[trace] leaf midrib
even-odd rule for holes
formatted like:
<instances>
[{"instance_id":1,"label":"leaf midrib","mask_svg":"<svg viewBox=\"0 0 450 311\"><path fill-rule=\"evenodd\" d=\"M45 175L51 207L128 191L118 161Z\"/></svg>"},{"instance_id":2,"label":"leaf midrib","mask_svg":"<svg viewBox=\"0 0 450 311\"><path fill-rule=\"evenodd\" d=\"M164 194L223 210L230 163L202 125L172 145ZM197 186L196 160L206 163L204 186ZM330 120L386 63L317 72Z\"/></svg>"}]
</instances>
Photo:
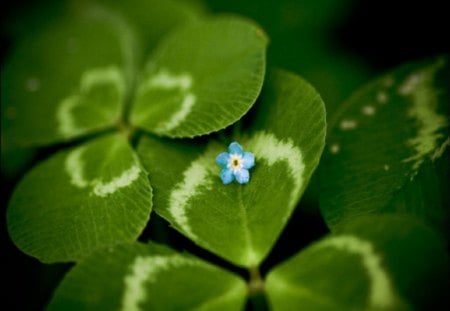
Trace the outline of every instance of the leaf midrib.
<instances>
[{"instance_id":1,"label":"leaf midrib","mask_svg":"<svg viewBox=\"0 0 450 311\"><path fill-rule=\"evenodd\" d=\"M245 261L249 266L253 264L250 259L249 256L250 250L254 251L251 235L251 233L249 229L248 220L248 216L246 207L243 201L242 194L242 185L239 185L238 192L238 198L239 210L241 210L242 225L243 227L244 238L246 242L247 250Z\"/></svg>"},{"instance_id":2,"label":"leaf midrib","mask_svg":"<svg viewBox=\"0 0 450 311\"><path fill-rule=\"evenodd\" d=\"M212 297L203 303L191 309L192 311L197 310L203 310L208 309L209 306L214 306L215 303L219 301L225 301L228 299L232 298L238 294L240 293L240 288L233 284L233 286L232 286L222 294L218 295L219 296Z\"/></svg>"},{"instance_id":3,"label":"leaf midrib","mask_svg":"<svg viewBox=\"0 0 450 311\"><path fill-rule=\"evenodd\" d=\"M275 279L278 287L282 287L285 290L287 290L299 298L304 297L308 298L320 304L321 305L329 307L336 308L336 306L342 306L342 302L338 302L332 297L317 293L300 284L291 282L284 278L277 277L277 278L272 279L272 284Z\"/></svg>"}]
</instances>

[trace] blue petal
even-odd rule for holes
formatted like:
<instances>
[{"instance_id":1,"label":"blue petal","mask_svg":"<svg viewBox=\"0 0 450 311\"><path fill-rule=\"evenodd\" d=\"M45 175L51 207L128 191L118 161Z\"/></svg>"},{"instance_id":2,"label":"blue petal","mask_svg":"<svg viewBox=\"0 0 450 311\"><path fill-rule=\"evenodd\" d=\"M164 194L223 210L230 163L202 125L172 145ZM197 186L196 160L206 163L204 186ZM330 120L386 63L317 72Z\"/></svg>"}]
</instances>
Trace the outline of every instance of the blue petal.
<instances>
[{"instance_id":1,"label":"blue petal","mask_svg":"<svg viewBox=\"0 0 450 311\"><path fill-rule=\"evenodd\" d=\"M254 154L249 152L245 152L243 158L242 167L245 169L249 169L253 167L255 163L255 161Z\"/></svg>"},{"instance_id":2,"label":"blue petal","mask_svg":"<svg viewBox=\"0 0 450 311\"><path fill-rule=\"evenodd\" d=\"M230 169L222 169L220 176L223 183L224 184L226 185L230 183L234 180L234 176L232 170Z\"/></svg>"},{"instance_id":3,"label":"blue petal","mask_svg":"<svg viewBox=\"0 0 450 311\"><path fill-rule=\"evenodd\" d=\"M236 179L238 183L243 184L244 184L248 183L250 178L249 173L249 171L245 169L241 169L234 173Z\"/></svg>"},{"instance_id":4,"label":"blue petal","mask_svg":"<svg viewBox=\"0 0 450 311\"><path fill-rule=\"evenodd\" d=\"M233 142L229 145L228 149L230 154L236 154L241 155L243 154L243 150L242 146L238 143L237 142Z\"/></svg>"},{"instance_id":5,"label":"blue petal","mask_svg":"<svg viewBox=\"0 0 450 311\"><path fill-rule=\"evenodd\" d=\"M229 154L226 152L221 152L216 158L216 163L222 167L225 168L227 167L229 159Z\"/></svg>"}]
</instances>

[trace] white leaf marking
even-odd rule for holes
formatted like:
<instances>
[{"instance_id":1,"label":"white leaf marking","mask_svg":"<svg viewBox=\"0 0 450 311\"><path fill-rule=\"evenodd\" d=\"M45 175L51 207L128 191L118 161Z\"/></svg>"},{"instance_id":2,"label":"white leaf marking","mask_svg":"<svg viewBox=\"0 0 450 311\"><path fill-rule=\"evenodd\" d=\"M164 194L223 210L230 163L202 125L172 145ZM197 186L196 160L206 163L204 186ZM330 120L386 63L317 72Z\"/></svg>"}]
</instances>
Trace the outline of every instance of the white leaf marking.
<instances>
[{"instance_id":1,"label":"white leaf marking","mask_svg":"<svg viewBox=\"0 0 450 311\"><path fill-rule=\"evenodd\" d=\"M365 115L369 116L373 116L375 114L376 110L374 106L370 105L365 105L364 107L363 105L361 112Z\"/></svg>"},{"instance_id":2,"label":"white leaf marking","mask_svg":"<svg viewBox=\"0 0 450 311\"><path fill-rule=\"evenodd\" d=\"M142 93L150 89L156 88L165 89L176 89L187 90L191 88L192 84L192 76L186 73L176 75L171 73L165 69L161 69L157 74L153 76L145 82L142 86Z\"/></svg>"},{"instance_id":3,"label":"white leaf marking","mask_svg":"<svg viewBox=\"0 0 450 311\"><path fill-rule=\"evenodd\" d=\"M196 96L191 91L193 80L191 75L187 73L175 74L170 73L167 69L161 69L158 73L152 76L142 84L138 91L139 95L145 93L153 89L178 90L180 91L183 99L180 105L180 109L168 117L167 121L161 122L155 129L155 131L160 132L169 131L177 127L187 118L196 102ZM179 94L173 94L177 96Z\"/></svg>"},{"instance_id":4,"label":"white leaf marking","mask_svg":"<svg viewBox=\"0 0 450 311\"><path fill-rule=\"evenodd\" d=\"M98 178L91 180L87 180L84 175L84 165L82 157L87 147L79 147L68 154L65 163L65 169L70 178L70 183L76 187L81 189L91 187L92 189L92 194L97 196L104 197L115 192L119 189L127 187L137 180L142 169L138 165L134 164L128 169L124 171L118 176L113 178L106 183Z\"/></svg>"},{"instance_id":5,"label":"white leaf marking","mask_svg":"<svg viewBox=\"0 0 450 311\"><path fill-rule=\"evenodd\" d=\"M357 126L357 122L355 120L349 119L345 119L341 121L340 126L341 130L351 130L356 128Z\"/></svg>"},{"instance_id":6,"label":"white leaf marking","mask_svg":"<svg viewBox=\"0 0 450 311\"><path fill-rule=\"evenodd\" d=\"M282 141L278 139L272 133L258 132L247 142L248 150L255 154L255 158L264 160L271 166L280 161L285 162L288 166L288 173L295 185L290 197L290 204L295 206L297 198L300 194L301 189L304 183L303 174L305 167L302 154L299 148L295 146L293 142L289 139Z\"/></svg>"},{"instance_id":7,"label":"white leaf marking","mask_svg":"<svg viewBox=\"0 0 450 311\"><path fill-rule=\"evenodd\" d=\"M369 302L372 307L383 309L393 306L396 302L396 295L390 279L386 271L384 270L381 256L377 254L370 242L351 235L343 235L328 239L317 245L319 247L331 247L361 256L363 266L364 266L368 274L370 283L369 294Z\"/></svg>"},{"instance_id":8,"label":"white leaf marking","mask_svg":"<svg viewBox=\"0 0 450 311\"><path fill-rule=\"evenodd\" d=\"M425 159L427 155L431 155L432 158L437 149L439 149L438 142L440 139L445 138L445 134L438 131L448 126L448 120L446 116L438 114L436 111L438 104L438 96L433 88L433 79L435 72L444 65L443 61L438 61L435 65L419 73L415 73L408 77L404 83L400 88L402 94L410 96L412 100L412 104L407 112L409 117L415 120L418 128L417 136L408 140L407 144L415 150L415 155L403 160L403 162L412 162L416 172Z\"/></svg>"},{"instance_id":9,"label":"white leaf marking","mask_svg":"<svg viewBox=\"0 0 450 311\"><path fill-rule=\"evenodd\" d=\"M336 143L335 143L331 145L329 149L332 154L336 154L339 153L340 149L340 145Z\"/></svg>"},{"instance_id":10,"label":"white leaf marking","mask_svg":"<svg viewBox=\"0 0 450 311\"><path fill-rule=\"evenodd\" d=\"M389 98L388 97L387 93L383 91L378 91L376 97L377 101L381 104L386 104Z\"/></svg>"},{"instance_id":11,"label":"white leaf marking","mask_svg":"<svg viewBox=\"0 0 450 311\"><path fill-rule=\"evenodd\" d=\"M129 274L125 276L124 283L124 291L122 299L122 311L135 311L144 310L140 305L146 301L148 291L146 287L146 283L152 283L156 281L159 273L163 272L175 267L186 266L197 266L201 264L197 261L178 255L169 255L141 256L137 256L131 265Z\"/></svg>"},{"instance_id":12,"label":"white leaf marking","mask_svg":"<svg viewBox=\"0 0 450 311\"><path fill-rule=\"evenodd\" d=\"M103 197L113 193L119 189L124 188L132 184L138 178L141 171L140 167L134 164L132 167L126 170L120 175L114 178L108 182L97 181L93 182L93 193L98 196Z\"/></svg>"},{"instance_id":13,"label":"white leaf marking","mask_svg":"<svg viewBox=\"0 0 450 311\"><path fill-rule=\"evenodd\" d=\"M114 85L118 90L121 98L123 96L125 89L125 82L122 74L119 68L115 66L109 66L104 68L97 68L91 69L85 72L82 76L80 86L81 92L87 92L99 85L110 84Z\"/></svg>"},{"instance_id":14,"label":"white leaf marking","mask_svg":"<svg viewBox=\"0 0 450 311\"><path fill-rule=\"evenodd\" d=\"M441 157L446 149L448 148L446 147L450 147L450 137L446 137L448 138L443 142L439 148L437 148L431 158L433 159L431 160L435 160Z\"/></svg>"},{"instance_id":15,"label":"white leaf marking","mask_svg":"<svg viewBox=\"0 0 450 311\"><path fill-rule=\"evenodd\" d=\"M410 95L414 90L418 86L422 79L422 77L421 73L414 73L407 77L407 79L398 87L398 92L403 95Z\"/></svg>"},{"instance_id":16,"label":"white leaf marking","mask_svg":"<svg viewBox=\"0 0 450 311\"><path fill-rule=\"evenodd\" d=\"M64 137L69 137L83 130L83 128L76 126L72 113L73 108L79 105L79 96L74 95L64 99L61 103L57 112L58 128L59 133Z\"/></svg>"},{"instance_id":17,"label":"white leaf marking","mask_svg":"<svg viewBox=\"0 0 450 311\"><path fill-rule=\"evenodd\" d=\"M84 152L86 148L84 147L79 147L71 152L67 157L65 163L65 169L69 176L71 184L79 188L84 188L89 185L89 181L86 180L83 175L84 167L81 157Z\"/></svg>"},{"instance_id":18,"label":"white leaf marking","mask_svg":"<svg viewBox=\"0 0 450 311\"><path fill-rule=\"evenodd\" d=\"M86 71L82 76L80 84L80 92L77 94L69 96L62 100L56 113L56 118L58 126L58 131L64 138L68 138L72 136L80 133L86 130L86 128L78 124L73 113L73 109L77 106L82 104L82 95L99 85L104 84L111 84L115 86L119 93L119 97L123 97L125 89L125 82L120 70L114 66L110 66L105 68L96 68Z\"/></svg>"},{"instance_id":19,"label":"white leaf marking","mask_svg":"<svg viewBox=\"0 0 450 311\"><path fill-rule=\"evenodd\" d=\"M178 126L186 119L190 112L196 100L196 96L190 93L186 94L181 105L181 108L171 116L169 120L158 126L155 130L158 131L166 131L171 130L177 127Z\"/></svg>"},{"instance_id":20,"label":"white leaf marking","mask_svg":"<svg viewBox=\"0 0 450 311\"><path fill-rule=\"evenodd\" d=\"M169 199L169 212L173 218L174 222L192 239L198 239L191 227L187 215L187 209L191 198L199 195L201 191L210 190L212 185L212 176L218 176L218 168L215 163L215 159L222 147L214 143L209 145L206 151L189 165L183 174L183 181L177 184L171 193ZM246 142L246 150L255 154L256 162L260 159L266 162L271 166L278 162L285 162L288 166L288 174L294 185L293 189L290 196L290 205L294 207L304 184L303 175L305 166L301 152L293 143L291 140L282 141L277 139L274 135L269 133L259 132ZM288 211L284 220L288 219L290 212Z\"/></svg>"},{"instance_id":21,"label":"white leaf marking","mask_svg":"<svg viewBox=\"0 0 450 311\"><path fill-rule=\"evenodd\" d=\"M188 235L193 239L197 238L195 234L193 233L186 215L186 207L187 209L189 199L199 194L199 188L204 187L209 190L213 181L207 176L214 174L217 170L215 163L214 163L218 148L214 144L210 144L204 154L199 157L191 163L189 167L183 172L183 181L176 185L175 189L171 192L169 200L169 211L175 221L185 232Z\"/></svg>"}]
</instances>

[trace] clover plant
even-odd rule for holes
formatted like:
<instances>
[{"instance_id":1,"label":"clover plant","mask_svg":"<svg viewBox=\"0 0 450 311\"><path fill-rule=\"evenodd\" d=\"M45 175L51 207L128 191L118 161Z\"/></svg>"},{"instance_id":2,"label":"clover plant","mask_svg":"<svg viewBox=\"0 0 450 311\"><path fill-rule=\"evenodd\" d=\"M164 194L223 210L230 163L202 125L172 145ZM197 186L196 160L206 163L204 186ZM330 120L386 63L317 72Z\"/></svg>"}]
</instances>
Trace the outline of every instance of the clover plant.
<instances>
[{"instance_id":1,"label":"clover plant","mask_svg":"<svg viewBox=\"0 0 450 311\"><path fill-rule=\"evenodd\" d=\"M44 263L75 262L56 290L48 305L49 310L243 310L249 296L262 295L271 310L406 310L426 308L439 302L448 284L449 263L447 250L449 218L448 205L448 133L449 73L448 58L443 56L402 66L361 87L326 120L325 106L318 92L298 74L268 66L266 51L270 39L261 27L249 19L235 15L213 15L185 4L181 5L165 1L149 1L145 4L101 1L84 3L20 40L2 69L2 135L16 146L29 147L58 146L58 151L32 168L17 185L7 210L8 232L19 249ZM262 274L259 267L270 254L314 174L318 175L320 210L331 232ZM163 231L176 230L198 246L229 263L221 265L152 241L136 241L156 213L166 221ZM230 265L248 270L248 279L226 268ZM298 236L290 236L290 242L295 246Z\"/></svg>"}]
</instances>

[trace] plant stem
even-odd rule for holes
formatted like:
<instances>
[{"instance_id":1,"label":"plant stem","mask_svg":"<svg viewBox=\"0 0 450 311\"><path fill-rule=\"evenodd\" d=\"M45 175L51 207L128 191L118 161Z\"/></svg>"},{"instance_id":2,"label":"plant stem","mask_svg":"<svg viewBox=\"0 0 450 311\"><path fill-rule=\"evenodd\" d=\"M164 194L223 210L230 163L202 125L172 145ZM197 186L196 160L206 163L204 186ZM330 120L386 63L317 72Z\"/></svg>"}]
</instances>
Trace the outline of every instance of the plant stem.
<instances>
[{"instance_id":1,"label":"plant stem","mask_svg":"<svg viewBox=\"0 0 450 311\"><path fill-rule=\"evenodd\" d=\"M258 266L254 267L248 269L249 274L248 291L248 304L247 306L248 310L253 310L264 311L269 310L268 302L267 301L264 290L264 281L262 277Z\"/></svg>"},{"instance_id":2,"label":"plant stem","mask_svg":"<svg viewBox=\"0 0 450 311\"><path fill-rule=\"evenodd\" d=\"M127 140L133 149L136 149L140 138L142 134L142 132L140 129L129 124L123 120L118 120L115 124L114 128L122 134Z\"/></svg>"},{"instance_id":3,"label":"plant stem","mask_svg":"<svg viewBox=\"0 0 450 311\"><path fill-rule=\"evenodd\" d=\"M126 137L128 141L132 142L136 134L136 129L121 120L116 123L116 127L119 131L121 133Z\"/></svg>"},{"instance_id":4,"label":"plant stem","mask_svg":"<svg viewBox=\"0 0 450 311\"><path fill-rule=\"evenodd\" d=\"M246 310L253 311L268 311L270 310L268 302L265 295L263 293L259 293L249 297L246 308Z\"/></svg>"},{"instance_id":5,"label":"plant stem","mask_svg":"<svg viewBox=\"0 0 450 311\"><path fill-rule=\"evenodd\" d=\"M252 296L257 294L264 293L264 282L261 276L259 269L259 267L255 266L257 267L252 267L248 269L249 273L249 279L248 288L249 296Z\"/></svg>"}]
</instances>

